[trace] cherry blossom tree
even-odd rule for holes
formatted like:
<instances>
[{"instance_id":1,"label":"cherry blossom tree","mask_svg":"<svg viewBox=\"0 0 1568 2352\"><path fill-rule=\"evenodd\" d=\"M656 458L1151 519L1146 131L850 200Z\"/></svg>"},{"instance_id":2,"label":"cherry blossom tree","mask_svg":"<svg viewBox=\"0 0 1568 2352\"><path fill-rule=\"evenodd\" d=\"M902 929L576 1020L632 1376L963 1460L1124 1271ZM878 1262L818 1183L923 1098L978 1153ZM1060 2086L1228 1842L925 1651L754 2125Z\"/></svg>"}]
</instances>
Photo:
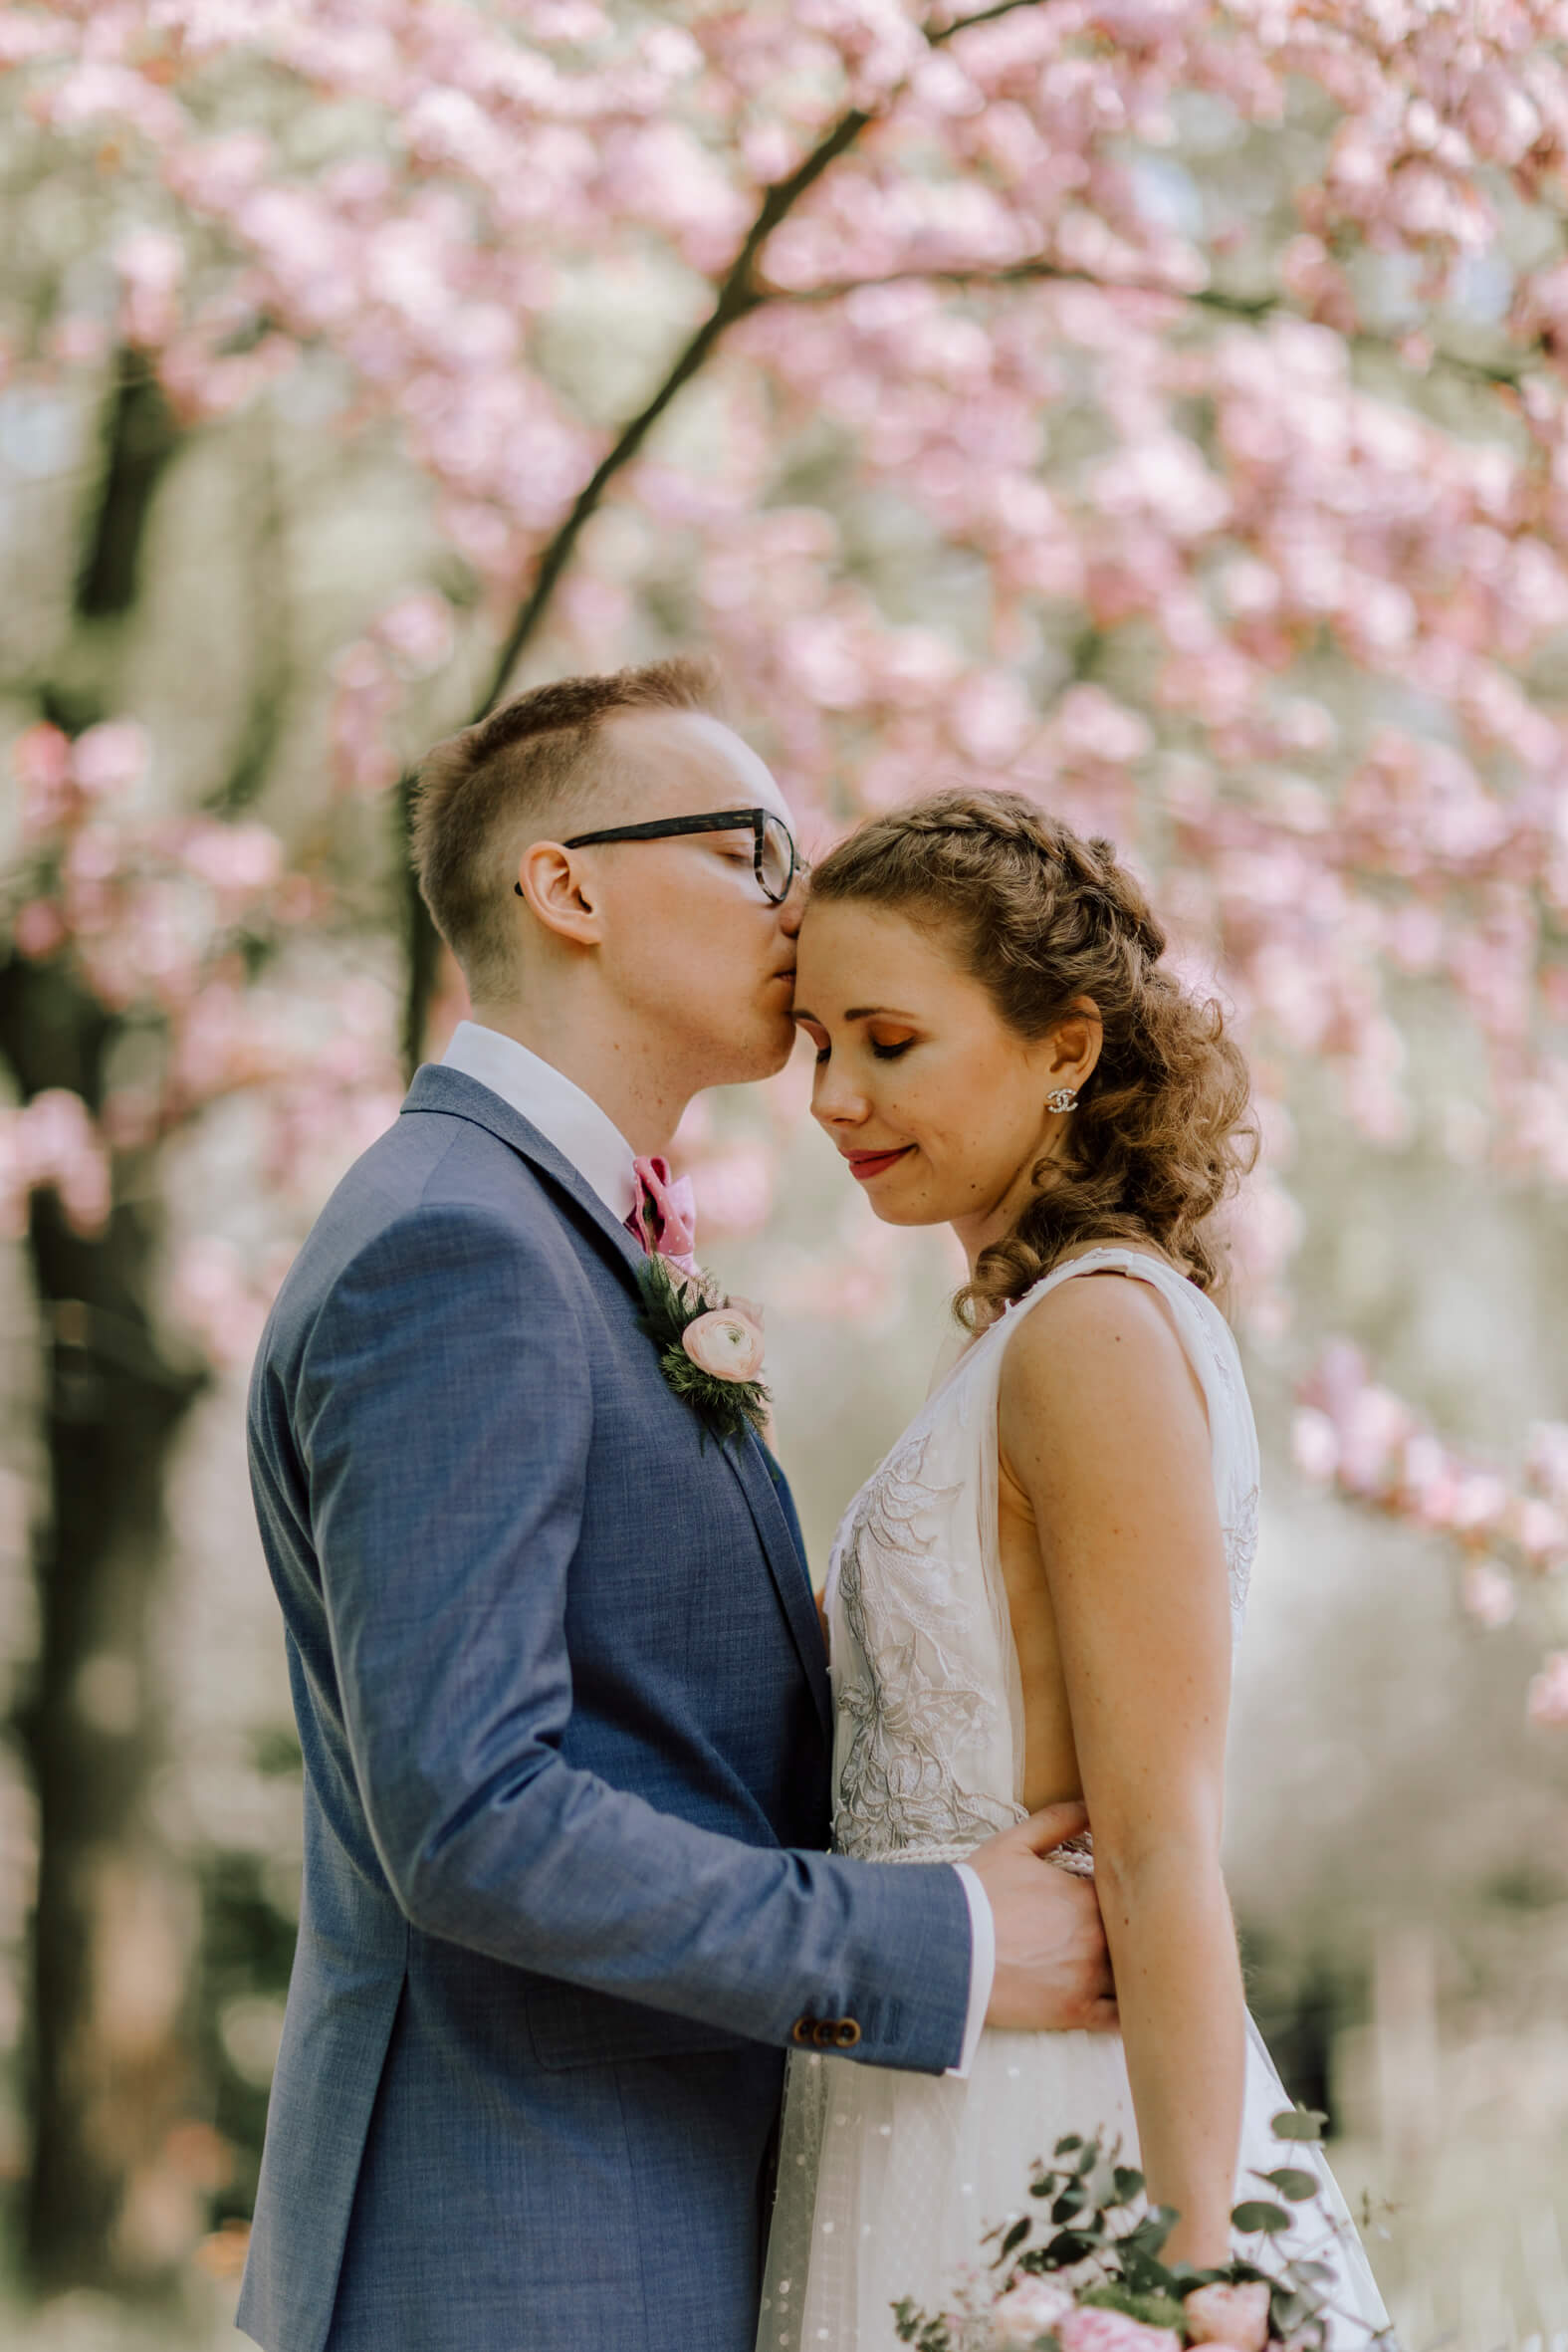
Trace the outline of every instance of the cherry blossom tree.
<instances>
[{"instance_id":1,"label":"cherry blossom tree","mask_svg":"<svg viewBox=\"0 0 1568 2352\"><path fill-rule=\"evenodd\" d=\"M98 261L44 275L6 323L13 387L94 387L121 448L116 515L84 562L79 607L112 607L168 443L288 414L339 449L388 448L422 487L448 566L437 585L375 602L336 655L324 734L338 812L385 808L381 876L407 923L406 1060L417 1059L450 983L395 849L402 780L422 733L475 716L521 678L703 639L814 836L937 782L1010 782L1119 840L1156 880L1192 971L1219 976L1253 1058L1266 1152L1235 1237L1246 1312L1265 1342L1285 1331L1298 1209L1289 1192L1297 1072L1325 1075L1349 1133L1392 1150L1419 1138L1521 1187L1568 1182L1568 795L1563 778L1568 599L1568 9L1553 0L818 0L653 10L581 0L110 1L52 7L0 5L0 52L36 174L72 187L98 223ZM33 991L72 980L74 1037L155 999L165 1055L153 1093L123 1101L71 1056L24 1074L9 1140L12 1197L43 1188L62 1234L109 1214L112 1160L163 1130L197 1067L272 1069L253 1034L253 939L298 918L297 885L244 812L275 761L260 693L223 807L141 824L133 699L83 732L36 717L17 754L50 879L15 903L11 970ZM1302 1468L1458 1542L1465 1603L1482 1623L1555 1592L1568 1558L1561 1430L1527 1437L1517 1471L1467 1461L1341 1350L1302 1400ZM769 1148L692 1129L709 1199L744 1226L767 1206ZM1430 1083L1411 1049L1436 1002L1464 1052ZM1554 1660L1531 1700L1543 1721L1568 1718L1568 1661ZM865 1267L820 1281L823 1298L861 1296ZM219 1253L194 1268L214 1299L233 1271Z\"/></svg>"},{"instance_id":2,"label":"cherry blossom tree","mask_svg":"<svg viewBox=\"0 0 1568 2352\"><path fill-rule=\"evenodd\" d=\"M160 1759L150 1613L167 1536L161 1494L173 1443L211 1365L243 1360L259 1335L266 1286L288 1259L249 1272L221 1234L188 1233L163 1284L159 1161L219 1100L244 1090L267 1104L265 1181L288 1190L292 1144L304 1133L373 1133L395 1101L381 1039L342 1026L313 1036L284 992L247 982L247 969L322 905L321 888L283 868L282 842L260 823L202 815L134 816L150 749L134 723L108 721L76 735L39 721L13 747L21 823L9 954L0 966L0 1047L18 1099L0 1115L0 1231L26 1243L42 1319L49 1488L40 1561L41 1653L21 1724L38 1803L41 1856L34 1933L35 2150L29 2225L37 2267L47 2279L135 2278L174 2251L161 2210L181 2163L211 2170L211 2151L189 2139L180 1940L152 1924L180 1914L167 1858L147 1819L147 1788Z\"/></svg>"}]
</instances>

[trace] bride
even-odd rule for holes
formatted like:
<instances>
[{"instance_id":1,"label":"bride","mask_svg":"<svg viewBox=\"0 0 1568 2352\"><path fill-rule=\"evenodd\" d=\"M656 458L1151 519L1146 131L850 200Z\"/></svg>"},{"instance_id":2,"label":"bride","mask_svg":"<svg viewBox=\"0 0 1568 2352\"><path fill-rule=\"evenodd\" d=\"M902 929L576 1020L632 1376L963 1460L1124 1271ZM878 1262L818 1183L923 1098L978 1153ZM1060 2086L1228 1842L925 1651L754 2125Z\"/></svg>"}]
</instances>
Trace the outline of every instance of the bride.
<instances>
[{"instance_id":1,"label":"bride","mask_svg":"<svg viewBox=\"0 0 1568 2352\"><path fill-rule=\"evenodd\" d=\"M1213 1295L1222 1272L1213 1217L1248 1158L1246 1070L1216 1006L1191 996L1164 963L1164 932L1108 842L1086 840L1012 793L958 791L866 823L816 867L798 945L796 1019L817 1050L813 1112L884 1221L953 1225L970 1265L956 1307L972 1337L955 1365L851 1506L836 1538L825 1600L835 1705L834 1837L839 1851L882 1861L962 1860L985 1838L1052 1801L1082 1797L1092 1828L1069 1860L1094 1873L1120 1999L1120 2034L985 2032L968 2079L930 2078L813 2055L791 2060L758 2352L891 2346L895 2299L947 2308L987 2230L1023 2204L1030 2166L1064 2131L1117 2133L1155 2200L1180 2213L1165 2258L1216 2267L1232 2259L1231 2209L1249 2173L1284 2161L1269 2121L1289 2101L1247 2011L1219 1852L1229 1685L1258 1526L1258 1449L1235 1346ZM1327 2168L1335 2309L1375 2329L1387 2315Z\"/></svg>"}]
</instances>

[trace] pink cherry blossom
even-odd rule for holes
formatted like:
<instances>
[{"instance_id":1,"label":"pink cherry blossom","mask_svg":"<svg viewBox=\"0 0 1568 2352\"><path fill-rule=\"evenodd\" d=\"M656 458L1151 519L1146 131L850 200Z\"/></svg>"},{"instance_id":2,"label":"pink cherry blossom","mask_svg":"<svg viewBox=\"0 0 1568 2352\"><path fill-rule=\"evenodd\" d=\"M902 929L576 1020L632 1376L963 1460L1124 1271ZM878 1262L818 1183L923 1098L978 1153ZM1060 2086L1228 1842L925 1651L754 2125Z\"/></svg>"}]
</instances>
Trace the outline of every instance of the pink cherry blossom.
<instances>
[{"instance_id":1,"label":"pink cherry blossom","mask_svg":"<svg viewBox=\"0 0 1568 2352\"><path fill-rule=\"evenodd\" d=\"M40 1093L20 1109L0 1111L0 1231L16 1240L25 1232L30 1195L41 1189L52 1189L71 1228L85 1238L96 1238L107 1223L112 1205L111 1173L104 1144L82 1099L64 1088Z\"/></svg>"},{"instance_id":2,"label":"pink cherry blossom","mask_svg":"<svg viewBox=\"0 0 1568 2352\"><path fill-rule=\"evenodd\" d=\"M1494 1629L1511 1621L1517 1610L1517 1594L1513 1581L1502 1568L1488 1558L1469 1563L1462 1572L1461 1601L1466 1614L1487 1630Z\"/></svg>"},{"instance_id":3,"label":"pink cherry blossom","mask_svg":"<svg viewBox=\"0 0 1568 2352\"><path fill-rule=\"evenodd\" d=\"M1531 1681L1528 1696L1528 1714L1532 1723L1554 1729L1568 1726L1568 1651L1558 1650L1548 1654L1541 1671Z\"/></svg>"}]
</instances>

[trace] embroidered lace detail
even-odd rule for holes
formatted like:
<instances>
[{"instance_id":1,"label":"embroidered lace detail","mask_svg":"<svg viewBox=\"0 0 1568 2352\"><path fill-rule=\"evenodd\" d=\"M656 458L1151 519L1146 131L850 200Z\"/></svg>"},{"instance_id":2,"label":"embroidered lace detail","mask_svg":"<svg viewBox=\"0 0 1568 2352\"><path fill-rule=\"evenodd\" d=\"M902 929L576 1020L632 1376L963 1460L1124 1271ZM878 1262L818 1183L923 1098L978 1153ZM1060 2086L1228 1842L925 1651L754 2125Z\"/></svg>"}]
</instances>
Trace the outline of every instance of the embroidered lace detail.
<instances>
[{"instance_id":1,"label":"embroidered lace detail","mask_svg":"<svg viewBox=\"0 0 1568 2352\"><path fill-rule=\"evenodd\" d=\"M960 1855L1020 1816L1014 1804L965 1788L960 1778L964 1758L989 1740L1001 1718L1000 1695L965 1670L972 1655L964 1618L974 1605L970 1574L943 1550L942 1528L962 1488L928 1484L923 1476L928 1439L914 1436L899 1446L855 1500L840 1535L835 1574L843 1622L863 1661L863 1673L838 1676L836 1692L840 1753L833 1840L838 1850L865 1858L887 1858L907 1850L950 1849Z\"/></svg>"},{"instance_id":2,"label":"embroidered lace detail","mask_svg":"<svg viewBox=\"0 0 1568 2352\"><path fill-rule=\"evenodd\" d=\"M1234 1519L1224 1527L1223 1533L1229 1573L1230 1597L1233 1633L1237 1639L1242 1631L1259 1536L1260 1488L1254 1483L1242 1497Z\"/></svg>"}]
</instances>

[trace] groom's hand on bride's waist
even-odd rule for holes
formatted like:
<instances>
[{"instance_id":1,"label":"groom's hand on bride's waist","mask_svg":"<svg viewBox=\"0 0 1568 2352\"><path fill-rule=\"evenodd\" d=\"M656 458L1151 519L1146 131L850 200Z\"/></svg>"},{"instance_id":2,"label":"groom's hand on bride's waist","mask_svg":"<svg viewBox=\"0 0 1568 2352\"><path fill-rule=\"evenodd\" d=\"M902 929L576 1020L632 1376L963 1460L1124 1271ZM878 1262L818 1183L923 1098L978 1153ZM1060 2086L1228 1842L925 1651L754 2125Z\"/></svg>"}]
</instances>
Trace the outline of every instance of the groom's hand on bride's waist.
<instances>
[{"instance_id":1,"label":"groom's hand on bride's waist","mask_svg":"<svg viewBox=\"0 0 1568 2352\"><path fill-rule=\"evenodd\" d=\"M1117 2014L1109 1961L1093 1880L1051 1864L1043 1857L1087 1827L1087 1813L1080 1803L1052 1804L983 1844L969 1860L991 1903L996 1935L996 1970L986 2023L992 2026L1029 2030L1107 2029L1116 2026Z\"/></svg>"}]
</instances>

